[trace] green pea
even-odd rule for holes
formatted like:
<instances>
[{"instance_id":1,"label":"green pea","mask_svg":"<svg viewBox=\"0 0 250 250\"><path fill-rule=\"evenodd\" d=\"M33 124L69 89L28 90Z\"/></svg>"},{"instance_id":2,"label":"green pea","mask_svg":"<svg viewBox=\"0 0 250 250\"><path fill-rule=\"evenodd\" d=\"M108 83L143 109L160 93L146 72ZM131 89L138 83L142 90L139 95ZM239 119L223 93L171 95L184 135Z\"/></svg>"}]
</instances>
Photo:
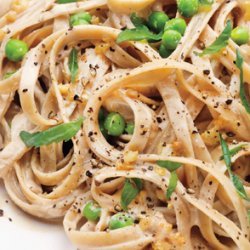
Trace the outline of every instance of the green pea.
<instances>
[{"instance_id":1,"label":"green pea","mask_svg":"<svg viewBox=\"0 0 250 250\"><path fill-rule=\"evenodd\" d=\"M170 50L166 49L164 45L162 44L161 44L159 49L159 53L162 58L166 58L170 56L172 52L172 50Z\"/></svg>"},{"instance_id":2,"label":"green pea","mask_svg":"<svg viewBox=\"0 0 250 250\"><path fill-rule=\"evenodd\" d=\"M68 3L77 2L77 0L57 0L57 3L61 4Z\"/></svg>"},{"instance_id":3,"label":"green pea","mask_svg":"<svg viewBox=\"0 0 250 250\"><path fill-rule=\"evenodd\" d=\"M80 12L82 13L77 13L73 15L70 16L70 20L69 22L71 27L79 25L88 24L91 22L92 16L87 12Z\"/></svg>"},{"instance_id":4,"label":"green pea","mask_svg":"<svg viewBox=\"0 0 250 250\"><path fill-rule=\"evenodd\" d=\"M28 51L28 45L24 42L20 40L14 39L10 39L7 43L5 47L5 52L6 56L10 61L17 62L22 60L25 55Z\"/></svg>"},{"instance_id":5,"label":"green pea","mask_svg":"<svg viewBox=\"0 0 250 250\"><path fill-rule=\"evenodd\" d=\"M170 50L174 50L176 48L180 41L182 37L180 33L174 30L168 30L164 32L162 39L162 43L166 49Z\"/></svg>"},{"instance_id":6,"label":"green pea","mask_svg":"<svg viewBox=\"0 0 250 250\"><path fill-rule=\"evenodd\" d=\"M134 123L127 123L125 129L126 133L132 135L134 133L134 129L135 127Z\"/></svg>"},{"instance_id":7,"label":"green pea","mask_svg":"<svg viewBox=\"0 0 250 250\"><path fill-rule=\"evenodd\" d=\"M235 43L239 44L237 45L242 45L248 43L249 39L249 33L247 28L245 27L240 26L233 29L233 31L231 33L231 37Z\"/></svg>"},{"instance_id":8,"label":"green pea","mask_svg":"<svg viewBox=\"0 0 250 250\"><path fill-rule=\"evenodd\" d=\"M16 71L12 71L10 72L6 72L3 77L3 79L6 79L10 77L15 73L16 73Z\"/></svg>"},{"instance_id":9,"label":"green pea","mask_svg":"<svg viewBox=\"0 0 250 250\"><path fill-rule=\"evenodd\" d=\"M166 23L164 29L164 31L170 30L174 30L179 32L182 35L184 35L186 28L186 23L184 19L180 18L175 18L173 19L172 19L167 22Z\"/></svg>"},{"instance_id":10,"label":"green pea","mask_svg":"<svg viewBox=\"0 0 250 250\"><path fill-rule=\"evenodd\" d=\"M161 32L164 28L165 24L169 19L169 18L164 12L158 11L154 11L156 12L152 12L148 18L148 25L150 28L151 29L156 32Z\"/></svg>"},{"instance_id":11,"label":"green pea","mask_svg":"<svg viewBox=\"0 0 250 250\"><path fill-rule=\"evenodd\" d=\"M87 219L91 221L96 221L100 218L101 212L101 207L99 207L97 203L93 201L89 201L85 206L83 210L83 216Z\"/></svg>"},{"instance_id":12,"label":"green pea","mask_svg":"<svg viewBox=\"0 0 250 250\"><path fill-rule=\"evenodd\" d=\"M197 0L177 0L177 4L179 13L183 16L187 18L189 18L195 15L198 11L199 5L199 1Z\"/></svg>"},{"instance_id":13,"label":"green pea","mask_svg":"<svg viewBox=\"0 0 250 250\"><path fill-rule=\"evenodd\" d=\"M106 117L104 122L104 126L107 131L109 135L115 136L119 136L124 132L125 126L125 121L123 117L118 113L114 112L110 113L109 113L107 117Z\"/></svg>"},{"instance_id":14,"label":"green pea","mask_svg":"<svg viewBox=\"0 0 250 250\"><path fill-rule=\"evenodd\" d=\"M118 213L114 215L113 215L110 220L109 223L109 229L112 230L113 230L125 227L130 226L134 224L134 220L129 214L125 213Z\"/></svg>"}]
</instances>

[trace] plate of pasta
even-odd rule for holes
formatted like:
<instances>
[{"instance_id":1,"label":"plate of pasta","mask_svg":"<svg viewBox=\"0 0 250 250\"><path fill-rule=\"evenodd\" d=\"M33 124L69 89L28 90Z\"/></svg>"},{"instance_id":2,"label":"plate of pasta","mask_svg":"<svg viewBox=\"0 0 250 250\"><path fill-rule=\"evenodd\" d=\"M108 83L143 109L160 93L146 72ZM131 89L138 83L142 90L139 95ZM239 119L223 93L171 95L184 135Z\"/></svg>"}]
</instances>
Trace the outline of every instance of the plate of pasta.
<instances>
[{"instance_id":1,"label":"plate of pasta","mask_svg":"<svg viewBox=\"0 0 250 250\"><path fill-rule=\"evenodd\" d=\"M5 250L14 250L18 244L20 250L40 249L55 250L123 250L150 249L154 250L229 249L250 250L250 22L250 1L246 0L41 0L4 0L0 8L0 218L1 243Z\"/></svg>"}]
</instances>

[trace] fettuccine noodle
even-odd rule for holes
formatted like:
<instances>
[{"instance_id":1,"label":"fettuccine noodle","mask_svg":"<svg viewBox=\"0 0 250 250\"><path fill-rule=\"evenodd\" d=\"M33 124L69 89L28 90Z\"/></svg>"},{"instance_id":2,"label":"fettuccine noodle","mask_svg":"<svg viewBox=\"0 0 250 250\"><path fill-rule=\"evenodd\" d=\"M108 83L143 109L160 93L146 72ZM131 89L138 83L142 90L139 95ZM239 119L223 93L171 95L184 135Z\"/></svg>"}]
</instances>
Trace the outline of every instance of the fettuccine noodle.
<instances>
[{"instance_id":1,"label":"fettuccine noodle","mask_svg":"<svg viewBox=\"0 0 250 250\"><path fill-rule=\"evenodd\" d=\"M250 250L250 226L247 212L250 208L250 203L239 196L228 174L225 162L220 158L222 154L218 133L222 133L230 149L243 145L241 150L232 156L232 170L241 180L248 196L250 196L249 178L250 174L250 117L240 100L240 74L235 62L237 48L244 58L243 70L246 92L250 92L250 43L240 46L230 39L228 45L215 55L200 57L197 53L210 45L225 28L227 20L231 20L234 26L243 25L250 31L249 13L243 11L250 6L246 1L234 1L216 0L208 10L199 12L187 20L187 28L178 46L168 58L163 59L158 52L156 43L149 44L145 41L127 41L119 44L116 40L121 30L135 28L129 16L134 11L146 18L151 11L164 11L172 17L180 17L174 0L132 0L90 0L59 4L53 0L4 0L0 7L0 174L8 194L14 203L24 211L36 217L52 221L62 221L67 236L78 249L122 250L129 249L152 249L156 250L175 249L231 249ZM83 126L69 142L59 142L34 148L26 146L19 135L21 131L34 132L46 130L55 126L75 120L84 116ZM127 212L136 222L132 225L114 230L108 228L111 216L122 211L121 195L125 179L138 178L143 182L143 188L128 206ZM106 140L99 127L98 115L101 107L107 111L120 113L127 122L133 122L135 126L132 134L125 134ZM28 44L29 50L22 61L16 63L6 60L5 47L10 38L21 39ZM170 171L157 165L158 160L181 163L181 167L177 171L178 183L169 201L165 194L170 182ZM94 222L86 219L82 214L83 207L92 199L102 208L99 220ZM69 16L82 11L88 11L92 17L91 24L69 27ZM78 52L78 71L75 82L71 82L71 73L69 68L70 52L74 47ZM9 78L3 78L6 72L14 72Z\"/></svg>"}]
</instances>

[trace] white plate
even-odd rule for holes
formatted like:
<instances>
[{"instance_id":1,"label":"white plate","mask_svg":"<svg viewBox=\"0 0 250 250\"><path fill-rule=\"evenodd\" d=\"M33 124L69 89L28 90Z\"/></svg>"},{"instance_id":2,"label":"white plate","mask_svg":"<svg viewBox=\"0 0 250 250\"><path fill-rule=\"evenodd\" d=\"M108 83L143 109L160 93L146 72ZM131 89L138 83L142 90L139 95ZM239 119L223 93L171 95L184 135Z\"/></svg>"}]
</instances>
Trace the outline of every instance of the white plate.
<instances>
[{"instance_id":1,"label":"white plate","mask_svg":"<svg viewBox=\"0 0 250 250\"><path fill-rule=\"evenodd\" d=\"M0 218L0 249L3 250L76 250L76 248L72 246L63 230L62 224L57 224L47 223L39 220L26 214L13 204L10 199L5 192L3 184L0 179L0 209L4 210L4 216ZM8 221L11 217L12 222Z\"/></svg>"}]
</instances>

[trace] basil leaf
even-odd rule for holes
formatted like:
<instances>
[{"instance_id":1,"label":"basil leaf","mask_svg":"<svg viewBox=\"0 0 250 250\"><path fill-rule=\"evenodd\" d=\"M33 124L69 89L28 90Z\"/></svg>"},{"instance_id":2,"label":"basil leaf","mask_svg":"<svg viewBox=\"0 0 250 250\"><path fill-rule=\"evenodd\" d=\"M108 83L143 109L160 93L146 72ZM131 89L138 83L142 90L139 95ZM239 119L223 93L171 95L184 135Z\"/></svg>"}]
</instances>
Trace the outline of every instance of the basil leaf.
<instances>
[{"instance_id":1,"label":"basil leaf","mask_svg":"<svg viewBox=\"0 0 250 250\"><path fill-rule=\"evenodd\" d=\"M78 0L58 0L56 1L60 4L69 3L75 2Z\"/></svg>"},{"instance_id":2,"label":"basil leaf","mask_svg":"<svg viewBox=\"0 0 250 250\"><path fill-rule=\"evenodd\" d=\"M76 134L80 129L83 122L83 118L79 118L78 120L71 122L63 124L50 128L47 130L41 132L31 133L25 131L21 131L20 133L20 137L27 147L39 147L43 145L48 145L55 142L65 141L69 141L72 137L76 135Z\"/></svg>"},{"instance_id":3,"label":"basil leaf","mask_svg":"<svg viewBox=\"0 0 250 250\"><path fill-rule=\"evenodd\" d=\"M231 155L227 144L225 140L223 139L221 134L219 134L219 137L222 150L223 154L223 158L225 162L227 168L230 173L231 171Z\"/></svg>"},{"instance_id":4,"label":"basil leaf","mask_svg":"<svg viewBox=\"0 0 250 250\"><path fill-rule=\"evenodd\" d=\"M166 193L166 198L169 199L170 199L171 196L173 192L174 192L177 185L178 179L178 177L175 171L174 171L172 172L171 173L171 174L168 187Z\"/></svg>"},{"instance_id":5,"label":"basil leaf","mask_svg":"<svg viewBox=\"0 0 250 250\"><path fill-rule=\"evenodd\" d=\"M168 187L166 193L166 198L169 200L177 185L178 179L178 177L175 170L177 170L182 164L178 162L174 162L166 160L167 161L161 160L159 160L155 163L161 167L168 169L171 173Z\"/></svg>"},{"instance_id":6,"label":"basil leaf","mask_svg":"<svg viewBox=\"0 0 250 250\"><path fill-rule=\"evenodd\" d=\"M132 179L139 190L142 190L143 186L143 183L141 179L137 178L134 178Z\"/></svg>"},{"instance_id":7,"label":"basil leaf","mask_svg":"<svg viewBox=\"0 0 250 250\"><path fill-rule=\"evenodd\" d=\"M233 156L243 149L245 145L246 147L246 144L245 144L243 144L238 146L234 148L233 148L230 150L229 151L231 156ZM219 159L221 160L225 159L224 158L223 154L222 157L221 155Z\"/></svg>"},{"instance_id":8,"label":"basil leaf","mask_svg":"<svg viewBox=\"0 0 250 250\"><path fill-rule=\"evenodd\" d=\"M134 178L136 179L126 179L122 190L121 199L120 203L123 210L127 210L128 209L128 205L134 200L139 193L140 192L140 188L138 187L142 187L142 183L140 184L139 180L141 181L140 179Z\"/></svg>"},{"instance_id":9,"label":"basil leaf","mask_svg":"<svg viewBox=\"0 0 250 250\"><path fill-rule=\"evenodd\" d=\"M68 62L69 69L71 73L71 82L74 83L78 72L78 60L77 56L78 52L75 48L73 48L70 53L69 58L69 64Z\"/></svg>"},{"instance_id":10,"label":"basil leaf","mask_svg":"<svg viewBox=\"0 0 250 250\"><path fill-rule=\"evenodd\" d=\"M10 71L12 72L8 72L4 74L3 78L4 80L9 78L10 77L17 72L15 71Z\"/></svg>"},{"instance_id":11,"label":"basil leaf","mask_svg":"<svg viewBox=\"0 0 250 250\"><path fill-rule=\"evenodd\" d=\"M177 162L167 161L159 160L155 163L161 167L168 169L170 171L174 171L179 168L182 164Z\"/></svg>"},{"instance_id":12,"label":"basil leaf","mask_svg":"<svg viewBox=\"0 0 250 250\"><path fill-rule=\"evenodd\" d=\"M247 99L244 87L244 83L243 68L243 57L241 55L239 50L237 50L236 53L236 65L240 71L240 98L242 103L245 108L246 112L250 114L250 104Z\"/></svg>"},{"instance_id":13,"label":"basil leaf","mask_svg":"<svg viewBox=\"0 0 250 250\"><path fill-rule=\"evenodd\" d=\"M119 34L117 39L117 43L120 43L126 41L138 41L146 39L147 40L153 41L157 41L161 40L163 33L155 34L150 31L146 26L142 25L132 29L127 29L123 31Z\"/></svg>"},{"instance_id":14,"label":"basil leaf","mask_svg":"<svg viewBox=\"0 0 250 250\"><path fill-rule=\"evenodd\" d=\"M137 27L144 25L146 23L144 19L138 16L137 15L136 13L132 13L130 17L130 19L136 28Z\"/></svg>"},{"instance_id":15,"label":"basil leaf","mask_svg":"<svg viewBox=\"0 0 250 250\"><path fill-rule=\"evenodd\" d=\"M250 201L250 198L248 197L243 185L239 177L232 172L231 167L231 156L230 151L226 142L222 137L221 134L219 134L220 142L223 154L224 159L227 169L229 173L230 178L233 183L234 187L235 187L237 192L240 196L241 197L246 200Z\"/></svg>"},{"instance_id":16,"label":"basil leaf","mask_svg":"<svg viewBox=\"0 0 250 250\"><path fill-rule=\"evenodd\" d=\"M201 53L198 53L199 56L203 56L209 54L214 54L220 51L220 50L228 45L228 41L229 41L232 29L232 26L231 21L227 21L226 27L225 28L216 40L208 47Z\"/></svg>"},{"instance_id":17,"label":"basil leaf","mask_svg":"<svg viewBox=\"0 0 250 250\"><path fill-rule=\"evenodd\" d=\"M199 12L209 12L211 9L214 2L214 0L199 0Z\"/></svg>"},{"instance_id":18,"label":"basil leaf","mask_svg":"<svg viewBox=\"0 0 250 250\"><path fill-rule=\"evenodd\" d=\"M214 2L214 0L199 0L199 4L204 5L212 5Z\"/></svg>"},{"instance_id":19,"label":"basil leaf","mask_svg":"<svg viewBox=\"0 0 250 250\"><path fill-rule=\"evenodd\" d=\"M243 184L237 175L236 175L232 173L230 175L230 179L231 179L236 189L238 194L239 194L239 196L246 200L250 201L250 198L248 197L243 185Z\"/></svg>"}]
</instances>

